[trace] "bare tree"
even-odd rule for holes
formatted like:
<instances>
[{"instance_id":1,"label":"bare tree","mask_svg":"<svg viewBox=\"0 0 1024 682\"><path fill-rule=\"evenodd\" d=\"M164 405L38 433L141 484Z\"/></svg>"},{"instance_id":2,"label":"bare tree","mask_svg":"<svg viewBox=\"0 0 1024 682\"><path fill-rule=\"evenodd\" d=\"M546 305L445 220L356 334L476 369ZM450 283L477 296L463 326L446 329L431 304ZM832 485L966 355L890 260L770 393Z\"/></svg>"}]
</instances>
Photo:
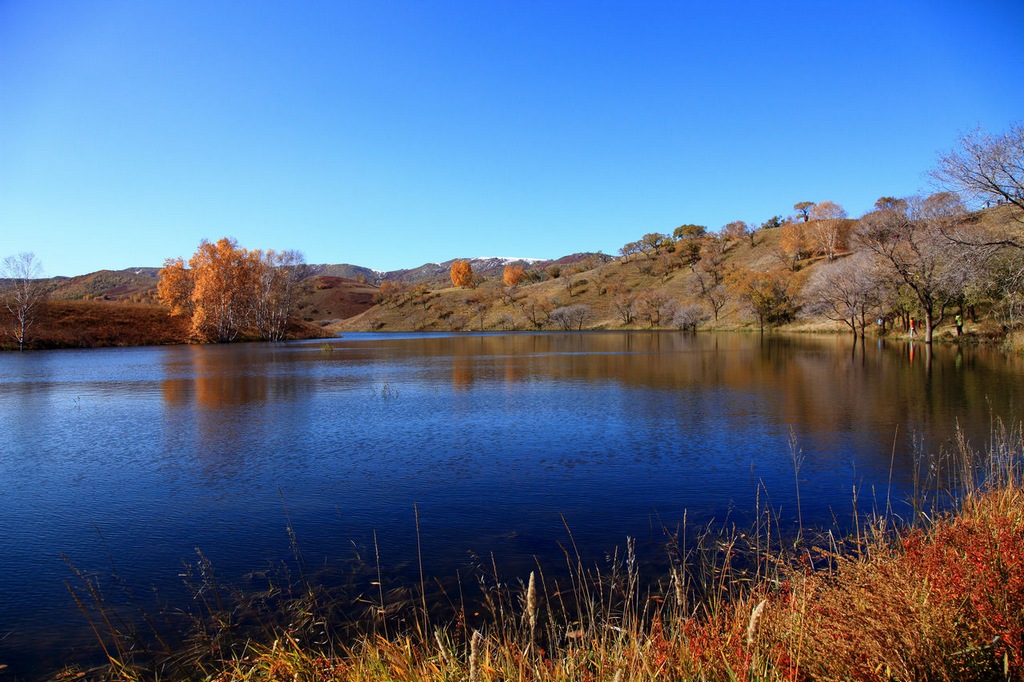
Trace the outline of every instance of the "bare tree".
<instances>
[{"instance_id":1,"label":"bare tree","mask_svg":"<svg viewBox=\"0 0 1024 682\"><path fill-rule=\"evenodd\" d=\"M526 297L519 303L525 316L535 328L540 329L549 318L553 307L549 301L533 297Z\"/></svg>"},{"instance_id":2,"label":"bare tree","mask_svg":"<svg viewBox=\"0 0 1024 682\"><path fill-rule=\"evenodd\" d=\"M711 306L715 320L719 320L719 313L729 299L730 293L723 283L724 279L724 242L719 239L711 238L705 243L702 258L693 269L694 292Z\"/></svg>"},{"instance_id":3,"label":"bare tree","mask_svg":"<svg viewBox=\"0 0 1024 682\"><path fill-rule=\"evenodd\" d=\"M571 305L557 308L550 313L549 319L564 330L582 330L583 326L593 319L593 313L589 305Z\"/></svg>"},{"instance_id":4,"label":"bare tree","mask_svg":"<svg viewBox=\"0 0 1024 682\"><path fill-rule=\"evenodd\" d=\"M1002 134L990 134L977 129L960 137L958 149L952 150L939 159L938 166L932 173L933 178L945 187L987 204L1010 204L1024 211L1024 124L1018 123ZM1018 235L1005 242L1024 249L1024 240ZM1024 215L1017 217L1018 222L1024 224Z\"/></svg>"},{"instance_id":5,"label":"bare tree","mask_svg":"<svg viewBox=\"0 0 1024 682\"><path fill-rule=\"evenodd\" d=\"M856 340L857 335L864 337L870 314L879 308L882 294L882 275L868 252L862 252L836 262L825 265L814 272L803 291L806 312L846 324Z\"/></svg>"},{"instance_id":6,"label":"bare tree","mask_svg":"<svg viewBox=\"0 0 1024 682\"><path fill-rule=\"evenodd\" d=\"M5 258L0 269L0 277L3 281L2 298L3 304L10 316L10 322L5 327L5 331L18 344L19 350L23 350L30 328L34 322L41 304L45 297L45 290L41 281L42 273L42 265L32 252L23 252Z\"/></svg>"},{"instance_id":7,"label":"bare tree","mask_svg":"<svg viewBox=\"0 0 1024 682\"><path fill-rule=\"evenodd\" d=\"M811 222L809 223L814 239L819 251L831 262L835 260L837 251L841 248L845 248L848 238L848 230L846 226L847 213L840 204L830 201L825 201L815 205L810 211Z\"/></svg>"},{"instance_id":8,"label":"bare tree","mask_svg":"<svg viewBox=\"0 0 1024 682\"><path fill-rule=\"evenodd\" d=\"M666 306L669 304L670 300L662 291L649 290L643 292L637 296L635 305L639 319L647 320L652 328L660 326L662 319L666 312L670 318L673 311L666 310Z\"/></svg>"},{"instance_id":9,"label":"bare tree","mask_svg":"<svg viewBox=\"0 0 1024 682\"><path fill-rule=\"evenodd\" d=\"M872 252L887 273L913 291L925 319L925 344L931 344L935 327L942 321L952 297L948 287L950 269L967 254L967 246L953 242L944 236L961 219L961 214L947 204L911 196L907 201L907 210L888 209L871 212L862 218L858 227L857 235L861 243Z\"/></svg>"},{"instance_id":10,"label":"bare tree","mask_svg":"<svg viewBox=\"0 0 1024 682\"><path fill-rule=\"evenodd\" d=\"M628 289L617 294L612 301L611 307L622 320L623 324L629 325L633 323L637 314L636 305L636 295Z\"/></svg>"},{"instance_id":11,"label":"bare tree","mask_svg":"<svg viewBox=\"0 0 1024 682\"><path fill-rule=\"evenodd\" d=\"M258 251L254 254L260 262L255 274L255 294L253 298L251 312L254 324L264 340L280 341L285 338L287 324L294 304L296 283L303 272L304 258L301 252L294 250L277 251L269 250L264 253Z\"/></svg>"},{"instance_id":12,"label":"bare tree","mask_svg":"<svg viewBox=\"0 0 1024 682\"><path fill-rule=\"evenodd\" d=\"M710 317L703 307L696 305L685 305L677 308L672 317L672 324L681 330L688 331L695 331L698 326L708 321Z\"/></svg>"}]
</instances>

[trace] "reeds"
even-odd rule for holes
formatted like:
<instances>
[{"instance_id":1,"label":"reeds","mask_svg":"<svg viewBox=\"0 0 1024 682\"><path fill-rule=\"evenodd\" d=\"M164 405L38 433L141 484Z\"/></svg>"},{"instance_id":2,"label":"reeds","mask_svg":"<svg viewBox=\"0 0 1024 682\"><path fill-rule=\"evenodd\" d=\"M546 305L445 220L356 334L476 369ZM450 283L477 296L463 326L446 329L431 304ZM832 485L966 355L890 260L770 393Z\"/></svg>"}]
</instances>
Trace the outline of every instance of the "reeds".
<instances>
[{"instance_id":1,"label":"reeds","mask_svg":"<svg viewBox=\"0 0 1024 682\"><path fill-rule=\"evenodd\" d=\"M479 575L479 605L468 609L463 598L436 597L450 604L449 616L427 615L427 582L421 578L417 592L384 589L379 564L354 579L353 592L374 595L364 618L346 620L319 589L304 581L300 591L274 603L292 619L264 618L254 632L230 606L217 607L207 582L205 634L194 634L191 658L174 653L134 663L128 646L108 648L107 677L120 679L313 680L471 680L613 681L650 680L1010 680L1024 677L1024 443L1020 432L996 423L989 446L980 454L960 435L947 457L958 469L947 481L946 495L956 506L917 515L918 525L897 522L884 512L858 519L855 533L845 541L801 528L803 543L783 542L767 505L752 532L722 525L683 530L667 544L671 564L663 578L643 579L632 540L602 563L586 564L572 541L564 548L565 570L549 579L539 562L525 581L506 581L493 563ZM113 621L93 618L96 627L116 627ZM214 615L219 607L231 615Z\"/></svg>"}]
</instances>

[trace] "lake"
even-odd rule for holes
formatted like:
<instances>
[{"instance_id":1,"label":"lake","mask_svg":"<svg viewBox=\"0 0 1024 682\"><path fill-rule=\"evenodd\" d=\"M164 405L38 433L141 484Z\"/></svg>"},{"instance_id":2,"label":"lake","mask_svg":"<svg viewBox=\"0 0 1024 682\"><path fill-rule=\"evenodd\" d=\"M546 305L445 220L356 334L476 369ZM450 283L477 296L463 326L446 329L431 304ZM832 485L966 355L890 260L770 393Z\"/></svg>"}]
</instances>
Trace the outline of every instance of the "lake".
<instances>
[{"instance_id":1,"label":"lake","mask_svg":"<svg viewBox=\"0 0 1024 682\"><path fill-rule=\"evenodd\" d=\"M1024 362L988 349L914 345L902 339L853 346L848 336L771 336L669 332L598 332L444 335L354 334L325 342L31 352L0 354L0 662L16 675L34 676L94 651L85 621L64 585L76 580L61 554L115 593L187 609L190 598L181 575L202 551L224 582L245 585L251 572L295 562L289 523L306 565L328 570L377 552L386 572L412 577L417 571L417 521L426 574L444 577L466 572L475 557L492 557L505 576L525 579L534 563L565 564L561 546L570 540L594 561L634 537L652 557L681 520L750 522L767 498L786 529L797 531L796 487L790 441L793 436L804 458L799 477L803 523L824 526L849 524L855 487L862 512L892 496L902 514L914 488L915 459L948 446L957 423L982 447L995 416L1015 422L1024 390Z\"/></svg>"}]
</instances>

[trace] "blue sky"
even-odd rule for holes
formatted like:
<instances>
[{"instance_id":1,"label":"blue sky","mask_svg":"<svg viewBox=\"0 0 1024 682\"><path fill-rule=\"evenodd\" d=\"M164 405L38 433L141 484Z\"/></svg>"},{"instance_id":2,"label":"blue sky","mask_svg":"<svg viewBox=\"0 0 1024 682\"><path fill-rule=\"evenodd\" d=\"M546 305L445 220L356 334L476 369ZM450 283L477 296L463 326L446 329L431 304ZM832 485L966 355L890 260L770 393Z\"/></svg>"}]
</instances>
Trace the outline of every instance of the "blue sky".
<instances>
[{"instance_id":1,"label":"blue sky","mask_svg":"<svg viewBox=\"0 0 1024 682\"><path fill-rule=\"evenodd\" d=\"M978 126L997 133L1024 117L1024 4L1018 0L815 2L586 2L469 0L465 2L150 0L0 0L0 256L35 251L49 276L161 264L165 258L192 255L201 240L232 236L248 248L300 249L309 263L353 263L387 271L456 257L501 256L552 258L579 251L615 253L625 242L691 222L715 228L736 219L759 223L801 201L837 201L857 217L881 195L905 195L929 189L926 173L963 132Z\"/></svg>"}]
</instances>

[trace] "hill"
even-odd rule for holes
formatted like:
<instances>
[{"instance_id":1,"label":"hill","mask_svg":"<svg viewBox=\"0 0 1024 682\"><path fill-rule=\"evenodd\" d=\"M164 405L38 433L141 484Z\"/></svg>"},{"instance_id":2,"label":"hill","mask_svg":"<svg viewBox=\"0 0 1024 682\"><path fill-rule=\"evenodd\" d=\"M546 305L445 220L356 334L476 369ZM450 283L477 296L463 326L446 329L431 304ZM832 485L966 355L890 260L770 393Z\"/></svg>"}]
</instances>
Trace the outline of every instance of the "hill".
<instances>
[{"instance_id":1,"label":"hill","mask_svg":"<svg viewBox=\"0 0 1024 682\"><path fill-rule=\"evenodd\" d=\"M859 220L838 219L789 223L731 234L703 233L697 236L649 234L623 247L621 258L586 253L558 261L524 263L528 277L516 287L505 286L500 277L507 260L472 260L475 278L471 287L453 287L444 274L451 261L418 271L419 285L381 287L378 306L329 326L334 331L420 331L674 328L730 329L780 327L795 331L863 331L880 316L884 333L896 326L905 332L912 318L922 327L923 305L897 271L870 256L867 245L852 236ZM1010 206L1004 206L973 213L955 223L963 241L959 255L949 252L954 246L938 226L922 236L933 241L921 253L942 254L938 277L933 266L921 275L936 276L931 295L937 308L931 312L940 336L955 336L953 313L969 318L967 335L976 339L1002 335L1006 329L1006 304L1016 299L996 289L996 284L1020 265L1020 250L1005 252L999 258L993 249L968 247L1020 228L1019 216ZM843 279L870 274L872 282L857 314L845 318L829 308L827 280L844 272L831 287L842 290Z\"/></svg>"},{"instance_id":2,"label":"hill","mask_svg":"<svg viewBox=\"0 0 1024 682\"><path fill-rule=\"evenodd\" d=\"M674 236L652 233L624 246L619 257L583 252L552 260L482 257L468 259L474 272L470 287L452 287L450 276L453 260L386 272L349 264L301 265L297 271L296 322L310 325L299 334L316 335L315 327L329 332L672 328L726 329L780 327L791 330L848 331L883 317L882 333L897 325L905 332L911 319L922 315L922 302L897 270L862 265L867 246L851 237L858 220L792 221L752 230L736 222L723 234L677 230ZM1012 282L1023 266L1021 249L975 251L969 258L964 246L1020 234L1020 211L1010 206L999 206L968 215L955 224L963 239L960 256L948 257L932 316L940 335L953 336L952 314L970 318L966 333L973 338L999 337L1021 325L1024 307ZM39 325L41 345L133 345L137 343L176 343L186 338L177 327L158 324L156 317L168 315L156 296L159 268L135 268L45 280L52 315L66 315L65 327L87 330L78 341L65 337L57 322ZM822 300L824 273L838 274L847 265L847 279L870 272L874 280L871 302L862 306L858 320L835 315ZM506 286L501 276L509 265L522 266L526 276L515 286ZM60 306L59 302L126 304L121 307ZM832 230L834 243L823 247L822 232ZM953 248L944 235L941 250ZM842 289L842 278L827 286Z\"/></svg>"}]
</instances>

